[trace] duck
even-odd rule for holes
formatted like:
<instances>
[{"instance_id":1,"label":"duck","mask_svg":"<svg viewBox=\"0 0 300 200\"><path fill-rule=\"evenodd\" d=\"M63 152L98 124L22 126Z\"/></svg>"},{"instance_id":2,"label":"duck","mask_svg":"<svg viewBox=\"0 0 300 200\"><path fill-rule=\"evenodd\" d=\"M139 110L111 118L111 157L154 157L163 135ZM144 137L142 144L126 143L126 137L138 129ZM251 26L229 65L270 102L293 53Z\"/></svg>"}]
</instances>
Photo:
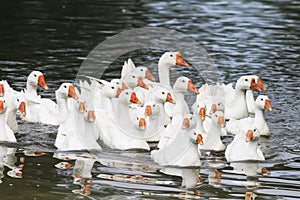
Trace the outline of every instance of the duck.
<instances>
[{"instance_id":1,"label":"duck","mask_svg":"<svg viewBox=\"0 0 300 200\"><path fill-rule=\"evenodd\" d=\"M246 99L246 90L250 90L248 89L260 91L262 90L262 86L258 84L256 84L256 80L255 82L257 76L251 75L247 75L239 78L236 83L236 87L234 90L231 84L225 86L224 84L222 85L224 89L225 95L225 112L224 110L225 119L240 119L245 118L249 116ZM231 106L234 105L236 106Z\"/></svg>"},{"instance_id":2,"label":"duck","mask_svg":"<svg viewBox=\"0 0 300 200\"><path fill-rule=\"evenodd\" d=\"M154 161L160 165L165 166L175 166L184 167L191 166L198 167L201 165L200 160L200 155L198 151L198 144L203 145L202 135L197 129L190 127L189 123L190 123L189 118L185 118L183 122L184 129L178 133L176 137L172 142L168 144L163 148L156 150L151 151L151 157Z\"/></svg>"},{"instance_id":3,"label":"duck","mask_svg":"<svg viewBox=\"0 0 300 200\"><path fill-rule=\"evenodd\" d=\"M250 160L261 161L265 160L263 153L260 148L258 140L260 136L259 130L255 127L245 130L241 131L240 133L236 134L232 142L228 145L226 150L225 153L225 157L228 162L243 161Z\"/></svg>"},{"instance_id":4,"label":"duck","mask_svg":"<svg viewBox=\"0 0 300 200\"><path fill-rule=\"evenodd\" d=\"M256 100L254 106L255 104L255 114L254 118L251 117L245 118L238 120L229 120L226 125L226 129L229 133L234 134L236 134L246 127L253 126L257 128L260 133L260 135L266 136L270 136L271 134L268 126L265 119L264 115L264 111L267 110L270 112L272 111L272 107L271 106L269 97L265 95L259 95Z\"/></svg>"},{"instance_id":5,"label":"duck","mask_svg":"<svg viewBox=\"0 0 300 200\"><path fill-rule=\"evenodd\" d=\"M220 137L221 137L221 128L225 127L224 126L225 121L224 120L224 116L223 112L219 111L216 111L215 113L211 115L211 123L209 128L206 134L203 135L203 139L204 145L200 145L199 148L204 150L223 151L225 150L225 146L222 141Z\"/></svg>"},{"instance_id":6,"label":"duck","mask_svg":"<svg viewBox=\"0 0 300 200\"><path fill-rule=\"evenodd\" d=\"M12 131L6 123L5 117L7 110L7 101L4 97L0 97L0 123L1 127L0 132L0 141L16 143L17 141L13 131Z\"/></svg>"}]
</instances>

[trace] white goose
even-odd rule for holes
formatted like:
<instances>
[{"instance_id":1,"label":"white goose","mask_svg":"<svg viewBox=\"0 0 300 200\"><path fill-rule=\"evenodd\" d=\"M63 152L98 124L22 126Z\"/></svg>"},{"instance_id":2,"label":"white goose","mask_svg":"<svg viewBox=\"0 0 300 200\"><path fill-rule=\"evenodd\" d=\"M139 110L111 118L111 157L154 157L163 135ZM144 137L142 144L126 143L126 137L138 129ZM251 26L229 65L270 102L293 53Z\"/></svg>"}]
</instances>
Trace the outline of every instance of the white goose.
<instances>
[{"instance_id":1,"label":"white goose","mask_svg":"<svg viewBox=\"0 0 300 200\"><path fill-rule=\"evenodd\" d=\"M202 136L198 131L197 129L193 129L182 130L176 137L172 142L163 148L158 150L153 150L151 153L151 157L154 161L160 165L167 166L178 166L182 167L191 166L200 166L200 155L198 151L198 145L196 144L203 144L202 137ZM189 118L187 118L187 121L189 121Z\"/></svg>"},{"instance_id":2,"label":"white goose","mask_svg":"<svg viewBox=\"0 0 300 200\"><path fill-rule=\"evenodd\" d=\"M44 123L44 124L57 125L61 124L68 116L69 115L69 111L67 99L70 98L77 100L78 98L75 92L75 88L72 84L68 83L63 83L57 91L56 89L56 102L53 107L52 105L48 106L49 104L44 102L34 103L33 104L27 103L30 104L26 107L30 107L30 117L26 112L26 116L25 121Z\"/></svg>"},{"instance_id":3,"label":"white goose","mask_svg":"<svg viewBox=\"0 0 300 200\"><path fill-rule=\"evenodd\" d=\"M239 78L236 84L236 88L234 90L231 85L223 86L225 93L225 119L241 119L249 116L248 111L246 99L246 90L256 90L261 91L262 89L261 85L256 84L255 80L257 76L251 75L247 76L243 76Z\"/></svg>"},{"instance_id":4,"label":"white goose","mask_svg":"<svg viewBox=\"0 0 300 200\"><path fill-rule=\"evenodd\" d=\"M265 159L261 150L259 146L258 145L258 141L260 134L257 128L252 128L246 131L244 130L237 134L231 144L229 144L225 152L225 156L227 161L230 162L238 161L253 160L265 160Z\"/></svg>"},{"instance_id":5,"label":"white goose","mask_svg":"<svg viewBox=\"0 0 300 200\"><path fill-rule=\"evenodd\" d=\"M116 115L112 117L109 115L100 115L96 112L97 117L96 118L98 124L101 129L101 133L100 138L104 143L106 145L112 148L123 150L135 149L139 149L150 150L149 146L143 137L142 131L137 130L134 126L130 120L128 106L129 108L130 103L140 103L140 101L136 98L136 94L131 90L127 89L122 91L120 95L118 100L118 104L115 111L112 103L110 109L114 110L114 115Z\"/></svg>"},{"instance_id":6,"label":"white goose","mask_svg":"<svg viewBox=\"0 0 300 200\"><path fill-rule=\"evenodd\" d=\"M256 100L254 106L255 104L255 116L254 118L250 118L250 117L238 120L231 120L226 124L226 128L229 133L236 134L240 132L246 127L253 126L257 128L260 134L260 135L269 136L271 134L267 124L264 117L264 110L266 109L271 112L272 108L270 104L270 101L268 97L264 95L259 95Z\"/></svg>"},{"instance_id":7,"label":"white goose","mask_svg":"<svg viewBox=\"0 0 300 200\"><path fill-rule=\"evenodd\" d=\"M23 118L24 117L26 116L26 101L24 97L24 93L22 92L18 92L20 93L15 93L11 95L9 102L8 108L6 112L6 121L7 125L11 128L14 133L17 133L18 131L18 126L16 118L17 110L19 110Z\"/></svg>"},{"instance_id":8,"label":"white goose","mask_svg":"<svg viewBox=\"0 0 300 200\"><path fill-rule=\"evenodd\" d=\"M15 142L17 141L13 132L7 125L5 119L5 117L7 109L7 103L5 99L6 98L0 97L0 128L1 126L0 131L0 141L11 142Z\"/></svg>"},{"instance_id":9,"label":"white goose","mask_svg":"<svg viewBox=\"0 0 300 200\"><path fill-rule=\"evenodd\" d=\"M189 66L182 58L181 54L178 52L165 52L160 58L158 64L159 82L169 88L171 88L170 81L170 68L176 66Z\"/></svg>"},{"instance_id":10,"label":"white goose","mask_svg":"<svg viewBox=\"0 0 300 200\"><path fill-rule=\"evenodd\" d=\"M217 111L211 115L211 122L210 127L205 135L204 133L203 135L203 139L204 145L202 145L201 144L200 149L207 150L219 151L223 151L225 150L225 146L221 140L220 135L221 137L221 128L225 127L224 126L224 116L223 112L219 111Z\"/></svg>"}]
</instances>

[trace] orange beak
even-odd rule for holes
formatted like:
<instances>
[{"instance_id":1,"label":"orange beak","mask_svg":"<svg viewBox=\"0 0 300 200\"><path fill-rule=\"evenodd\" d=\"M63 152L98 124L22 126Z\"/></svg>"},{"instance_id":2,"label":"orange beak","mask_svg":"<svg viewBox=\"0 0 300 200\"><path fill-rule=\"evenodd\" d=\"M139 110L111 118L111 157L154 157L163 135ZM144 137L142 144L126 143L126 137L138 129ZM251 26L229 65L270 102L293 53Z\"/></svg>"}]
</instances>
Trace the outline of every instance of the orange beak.
<instances>
[{"instance_id":1,"label":"orange beak","mask_svg":"<svg viewBox=\"0 0 300 200\"><path fill-rule=\"evenodd\" d=\"M66 168L64 169L68 169L72 167L73 166L69 163L66 163L64 167Z\"/></svg>"},{"instance_id":2,"label":"orange beak","mask_svg":"<svg viewBox=\"0 0 300 200\"><path fill-rule=\"evenodd\" d=\"M224 117L222 116L221 115L218 119L218 125L223 128L224 128L225 120L224 122Z\"/></svg>"},{"instance_id":3,"label":"orange beak","mask_svg":"<svg viewBox=\"0 0 300 200\"><path fill-rule=\"evenodd\" d=\"M88 120L88 121L93 122L95 119L94 111L88 111L88 118L87 116Z\"/></svg>"},{"instance_id":4,"label":"orange beak","mask_svg":"<svg viewBox=\"0 0 300 200\"><path fill-rule=\"evenodd\" d=\"M137 97L135 92L132 92L131 95L130 102L133 103L137 104L141 104L141 103Z\"/></svg>"},{"instance_id":5,"label":"orange beak","mask_svg":"<svg viewBox=\"0 0 300 200\"><path fill-rule=\"evenodd\" d=\"M24 118L26 115L26 106L25 102L21 102L21 103L18 108L18 109L21 113Z\"/></svg>"},{"instance_id":6,"label":"orange beak","mask_svg":"<svg viewBox=\"0 0 300 200\"><path fill-rule=\"evenodd\" d=\"M16 172L15 173L16 178L22 178L22 172L20 171Z\"/></svg>"},{"instance_id":7,"label":"orange beak","mask_svg":"<svg viewBox=\"0 0 300 200\"><path fill-rule=\"evenodd\" d=\"M185 62L182 58L180 53L177 53L176 56L176 65L181 66L189 66L189 64Z\"/></svg>"},{"instance_id":8,"label":"orange beak","mask_svg":"<svg viewBox=\"0 0 300 200\"><path fill-rule=\"evenodd\" d=\"M268 90L267 89L263 84L261 79L259 78L258 77L257 83L258 87L264 91Z\"/></svg>"},{"instance_id":9,"label":"orange beak","mask_svg":"<svg viewBox=\"0 0 300 200\"><path fill-rule=\"evenodd\" d=\"M48 87L45 81L44 75L40 75L38 78L38 85L46 90L48 90Z\"/></svg>"},{"instance_id":10,"label":"orange beak","mask_svg":"<svg viewBox=\"0 0 300 200\"><path fill-rule=\"evenodd\" d=\"M4 95L4 85L2 84L0 84L0 97L3 97Z\"/></svg>"},{"instance_id":11,"label":"orange beak","mask_svg":"<svg viewBox=\"0 0 300 200\"><path fill-rule=\"evenodd\" d=\"M4 105L2 100L0 100L0 113L2 113L4 109Z\"/></svg>"},{"instance_id":12,"label":"orange beak","mask_svg":"<svg viewBox=\"0 0 300 200\"><path fill-rule=\"evenodd\" d=\"M139 128L144 129L146 128L146 123L145 118L140 118L139 123Z\"/></svg>"},{"instance_id":13,"label":"orange beak","mask_svg":"<svg viewBox=\"0 0 300 200\"><path fill-rule=\"evenodd\" d=\"M78 96L76 95L75 88L72 84L70 87L69 85L68 93L68 97L70 97L76 100L78 100Z\"/></svg>"},{"instance_id":14,"label":"orange beak","mask_svg":"<svg viewBox=\"0 0 300 200\"><path fill-rule=\"evenodd\" d=\"M140 78L139 76L138 81L138 86L142 87L143 88L148 89L148 87L144 82L141 76Z\"/></svg>"},{"instance_id":15,"label":"orange beak","mask_svg":"<svg viewBox=\"0 0 300 200\"><path fill-rule=\"evenodd\" d=\"M216 112L217 111L217 107L216 104L212 104L211 109L209 113L210 114L212 114Z\"/></svg>"},{"instance_id":16,"label":"orange beak","mask_svg":"<svg viewBox=\"0 0 300 200\"><path fill-rule=\"evenodd\" d=\"M199 94L199 93L198 89L196 89L192 81L190 79L188 82L188 89L187 90L196 93L194 94Z\"/></svg>"},{"instance_id":17,"label":"orange beak","mask_svg":"<svg viewBox=\"0 0 300 200\"><path fill-rule=\"evenodd\" d=\"M270 104L270 100L266 99L268 100L265 100L265 104L264 108L271 112L272 110L272 108Z\"/></svg>"},{"instance_id":18,"label":"orange beak","mask_svg":"<svg viewBox=\"0 0 300 200\"><path fill-rule=\"evenodd\" d=\"M120 88L117 88L116 96L114 97L119 98L120 95L122 91Z\"/></svg>"},{"instance_id":19,"label":"orange beak","mask_svg":"<svg viewBox=\"0 0 300 200\"><path fill-rule=\"evenodd\" d=\"M256 78L252 78L251 81L250 85L250 89L253 90L261 91L261 88L256 84L255 79Z\"/></svg>"},{"instance_id":20,"label":"orange beak","mask_svg":"<svg viewBox=\"0 0 300 200\"><path fill-rule=\"evenodd\" d=\"M82 113L85 111L85 103L84 102L80 102L79 105L79 112Z\"/></svg>"},{"instance_id":21,"label":"orange beak","mask_svg":"<svg viewBox=\"0 0 300 200\"><path fill-rule=\"evenodd\" d=\"M205 108L200 108L200 109L198 114L201 120L204 121L205 119Z\"/></svg>"},{"instance_id":22,"label":"orange beak","mask_svg":"<svg viewBox=\"0 0 300 200\"><path fill-rule=\"evenodd\" d=\"M188 118L184 118L183 122L182 129L185 129L190 127L190 122Z\"/></svg>"},{"instance_id":23,"label":"orange beak","mask_svg":"<svg viewBox=\"0 0 300 200\"><path fill-rule=\"evenodd\" d=\"M198 144L203 145L203 138L201 134L198 134L197 136L197 140L196 141Z\"/></svg>"},{"instance_id":24,"label":"orange beak","mask_svg":"<svg viewBox=\"0 0 300 200\"><path fill-rule=\"evenodd\" d=\"M152 110L150 105L147 105L145 109L145 116L148 116L152 115Z\"/></svg>"},{"instance_id":25,"label":"orange beak","mask_svg":"<svg viewBox=\"0 0 300 200\"><path fill-rule=\"evenodd\" d=\"M246 142L248 142L253 139L253 131L252 130L248 130L246 137Z\"/></svg>"},{"instance_id":26,"label":"orange beak","mask_svg":"<svg viewBox=\"0 0 300 200\"><path fill-rule=\"evenodd\" d=\"M122 87L121 90L123 90L128 89L128 86L124 83L122 83Z\"/></svg>"},{"instance_id":27,"label":"orange beak","mask_svg":"<svg viewBox=\"0 0 300 200\"><path fill-rule=\"evenodd\" d=\"M176 104L175 100L173 99L171 93L168 93L167 95L166 102L169 102L173 104Z\"/></svg>"},{"instance_id":28,"label":"orange beak","mask_svg":"<svg viewBox=\"0 0 300 200\"><path fill-rule=\"evenodd\" d=\"M152 75L148 69L145 74L145 78L146 78L152 81L155 81L155 79Z\"/></svg>"}]
</instances>

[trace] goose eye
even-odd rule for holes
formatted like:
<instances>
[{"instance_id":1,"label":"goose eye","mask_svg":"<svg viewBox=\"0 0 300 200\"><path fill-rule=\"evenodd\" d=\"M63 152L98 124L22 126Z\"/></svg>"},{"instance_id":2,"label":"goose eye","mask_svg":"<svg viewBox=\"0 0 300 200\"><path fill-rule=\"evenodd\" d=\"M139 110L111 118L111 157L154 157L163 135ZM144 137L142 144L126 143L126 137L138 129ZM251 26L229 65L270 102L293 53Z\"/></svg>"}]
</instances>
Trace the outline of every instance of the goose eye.
<instances>
[{"instance_id":1,"label":"goose eye","mask_svg":"<svg viewBox=\"0 0 300 200\"><path fill-rule=\"evenodd\" d=\"M220 106L220 103L218 103L218 106Z\"/></svg>"},{"instance_id":2,"label":"goose eye","mask_svg":"<svg viewBox=\"0 0 300 200\"><path fill-rule=\"evenodd\" d=\"M196 133L193 134L196 135Z\"/></svg>"},{"instance_id":3,"label":"goose eye","mask_svg":"<svg viewBox=\"0 0 300 200\"><path fill-rule=\"evenodd\" d=\"M139 120L138 116L136 119Z\"/></svg>"},{"instance_id":4,"label":"goose eye","mask_svg":"<svg viewBox=\"0 0 300 200\"><path fill-rule=\"evenodd\" d=\"M190 121L191 120L194 118L190 117Z\"/></svg>"},{"instance_id":5,"label":"goose eye","mask_svg":"<svg viewBox=\"0 0 300 200\"><path fill-rule=\"evenodd\" d=\"M114 87L110 87L113 89L114 89Z\"/></svg>"},{"instance_id":6,"label":"goose eye","mask_svg":"<svg viewBox=\"0 0 300 200\"><path fill-rule=\"evenodd\" d=\"M37 77L36 73L35 75L34 73L34 77Z\"/></svg>"},{"instance_id":7,"label":"goose eye","mask_svg":"<svg viewBox=\"0 0 300 200\"><path fill-rule=\"evenodd\" d=\"M166 92L162 92L163 96L165 93Z\"/></svg>"},{"instance_id":8,"label":"goose eye","mask_svg":"<svg viewBox=\"0 0 300 200\"><path fill-rule=\"evenodd\" d=\"M255 132L257 129L254 129Z\"/></svg>"},{"instance_id":9,"label":"goose eye","mask_svg":"<svg viewBox=\"0 0 300 200\"><path fill-rule=\"evenodd\" d=\"M152 106L155 107L155 104Z\"/></svg>"},{"instance_id":10,"label":"goose eye","mask_svg":"<svg viewBox=\"0 0 300 200\"><path fill-rule=\"evenodd\" d=\"M144 71L142 68L141 71Z\"/></svg>"},{"instance_id":11,"label":"goose eye","mask_svg":"<svg viewBox=\"0 0 300 200\"><path fill-rule=\"evenodd\" d=\"M132 76L132 78L135 78L135 76Z\"/></svg>"},{"instance_id":12,"label":"goose eye","mask_svg":"<svg viewBox=\"0 0 300 200\"><path fill-rule=\"evenodd\" d=\"M261 101L263 101L263 98L261 98Z\"/></svg>"},{"instance_id":13,"label":"goose eye","mask_svg":"<svg viewBox=\"0 0 300 200\"><path fill-rule=\"evenodd\" d=\"M126 92L126 96L127 95L130 93Z\"/></svg>"},{"instance_id":14,"label":"goose eye","mask_svg":"<svg viewBox=\"0 0 300 200\"><path fill-rule=\"evenodd\" d=\"M65 86L64 84L64 88L67 88L66 84Z\"/></svg>"},{"instance_id":15,"label":"goose eye","mask_svg":"<svg viewBox=\"0 0 300 200\"><path fill-rule=\"evenodd\" d=\"M19 99L16 100L19 102Z\"/></svg>"},{"instance_id":16,"label":"goose eye","mask_svg":"<svg viewBox=\"0 0 300 200\"><path fill-rule=\"evenodd\" d=\"M119 82L116 82L117 85L119 85Z\"/></svg>"},{"instance_id":17,"label":"goose eye","mask_svg":"<svg viewBox=\"0 0 300 200\"><path fill-rule=\"evenodd\" d=\"M87 113L87 109L85 112Z\"/></svg>"},{"instance_id":18,"label":"goose eye","mask_svg":"<svg viewBox=\"0 0 300 200\"><path fill-rule=\"evenodd\" d=\"M3 103L5 103L5 100L3 100Z\"/></svg>"},{"instance_id":19,"label":"goose eye","mask_svg":"<svg viewBox=\"0 0 300 200\"><path fill-rule=\"evenodd\" d=\"M182 80L183 84L185 81L186 80Z\"/></svg>"},{"instance_id":20,"label":"goose eye","mask_svg":"<svg viewBox=\"0 0 300 200\"><path fill-rule=\"evenodd\" d=\"M172 53L171 55L170 53L170 57L173 57Z\"/></svg>"},{"instance_id":21,"label":"goose eye","mask_svg":"<svg viewBox=\"0 0 300 200\"><path fill-rule=\"evenodd\" d=\"M246 83L248 80L249 79L245 79Z\"/></svg>"},{"instance_id":22,"label":"goose eye","mask_svg":"<svg viewBox=\"0 0 300 200\"><path fill-rule=\"evenodd\" d=\"M215 115L215 117L218 117L218 115Z\"/></svg>"},{"instance_id":23,"label":"goose eye","mask_svg":"<svg viewBox=\"0 0 300 200\"><path fill-rule=\"evenodd\" d=\"M197 105L198 108L201 106Z\"/></svg>"},{"instance_id":24,"label":"goose eye","mask_svg":"<svg viewBox=\"0 0 300 200\"><path fill-rule=\"evenodd\" d=\"M78 100L77 103L80 103Z\"/></svg>"}]
</instances>

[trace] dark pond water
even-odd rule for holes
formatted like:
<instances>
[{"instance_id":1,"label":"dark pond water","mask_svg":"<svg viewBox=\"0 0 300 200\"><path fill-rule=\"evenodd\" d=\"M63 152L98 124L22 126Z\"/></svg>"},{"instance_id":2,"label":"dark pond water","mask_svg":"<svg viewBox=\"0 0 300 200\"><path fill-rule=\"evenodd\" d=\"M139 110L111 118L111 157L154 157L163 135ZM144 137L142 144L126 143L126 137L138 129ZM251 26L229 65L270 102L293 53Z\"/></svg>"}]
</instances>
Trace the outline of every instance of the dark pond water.
<instances>
[{"instance_id":1,"label":"dark pond water","mask_svg":"<svg viewBox=\"0 0 300 200\"><path fill-rule=\"evenodd\" d=\"M57 128L50 126L20 122L20 131L17 135L18 144L13 146L0 145L0 199L151 199L184 198L244 199L246 194L258 199L300 199L300 130L299 122L300 102L299 98L300 70L299 62L300 48L300 1L251 1L245 0L237 2L219 1L179 1L163 2L144 0L114 2L108 1L19 1L13 0L0 2L0 79L6 79L15 88L19 90L25 87L27 75L34 69L44 71L49 88L48 92L40 91L44 97L54 98L54 92L62 82L74 82L79 67L91 50L104 40L120 32L134 28L149 27L162 27L178 31L191 37L206 49L217 67L223 82L233 82L242 74L255 74L260 76L268 88L267 94L271 100L273 112L267 113L266 118L272 133L271 138L262 138L260 142L266 158L266 162L256 163L240 163L240 167L248 172L249 176L238 174L225 160L224 155L209 155L202 159L203 164L201 169L189 169L199 171L203 182L196 187L197 193L190 193L180 188L182 178L165 175L159 172L160 167L153 163L146 152L125 152L106 150L100 153L76 153L77 161L75 162L74 153L66 153L61 157L72 159L63 160L59 159L54 144ZM145 50L132 52L122 56L111 65L104 77L118 77L121 64L130 54L138 64L157 63L162 50ZM172 70L173 80L181 74L191 77L199 88L205 79L194 67L191 71ZM76 171L84 162L86 177L79 181L75 177ZM61 162L68 162L72 168L60 169L54 166ZM266 167L269 172L262 175L252 175L259 168ZM77 192L82 188L90 193L85 197ZM222 178L215 178L215 171L222 172ZM35 157L30 151L46 153ZM22 174L22 178L11 178L12 174ZM186 45L183 55L189 52L190 47ZM155 67L153 64L150 69L157 76Z\"/></svg>"}]
</instances>

